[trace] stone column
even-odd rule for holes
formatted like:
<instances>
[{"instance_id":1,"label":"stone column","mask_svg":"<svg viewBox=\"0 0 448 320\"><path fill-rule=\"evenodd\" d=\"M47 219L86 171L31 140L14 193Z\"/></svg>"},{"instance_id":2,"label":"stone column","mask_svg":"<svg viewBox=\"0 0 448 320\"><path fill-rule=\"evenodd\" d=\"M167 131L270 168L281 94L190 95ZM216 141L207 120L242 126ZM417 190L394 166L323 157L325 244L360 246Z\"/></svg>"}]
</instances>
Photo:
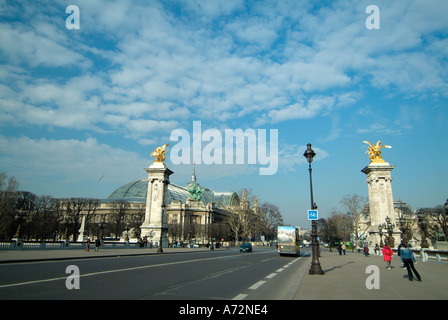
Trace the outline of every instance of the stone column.
<instances>
[{"instance_id":1,"label":"stone column","mask_svg":"<svg viewBox=\"0 0 448 320\"><path fill-rule=\"evenodd\" d=\"M86 239L85 234L84 236L85 230L86 218L86 214L83 214L82 216L82 220L80 229L79 230L79 234L77 240L78 241L85 241Z\"/></svg>"},{"instance_id":2,"label":"stone column","mask_svg":"<svg viewBox=\"0 0 448 320\"><path fill-rule=\"evenodd\" d=\"M147 236L149 240L151 240L155 243L159 243L162 235L162 247L168 247L168 240L167 231L168 227L167 222L166 208L168 191L169 177L173 172L167 168L161 163L155 163L148 168L144 168L148 175L148 186L146 202L145 219L141 227L141 237Z\"/></svg>"},{"instance_id":3,"label":"stone column","mask_svg":"<svg viewBox=\"0 0 448 320\"><path fill-rule=\"evenodd\" d=\"M378 226L385 223L388 216L391 223L396 224L393 232L395 240L395 246L400 243L400 233L395 220L395 215L391 181L392 181L391 172L395 167L386 162L378 163L371 162L369 165L362 169L362 172L367 175L366 182L368 185L370 220L371 225L368 230L367 242L369 242L369 247L373 248L376 243L380 244L380 240ZM387 233L385 229L383 231L383 243L384 241L384 237Z\"/></svg>"}]
</instances>

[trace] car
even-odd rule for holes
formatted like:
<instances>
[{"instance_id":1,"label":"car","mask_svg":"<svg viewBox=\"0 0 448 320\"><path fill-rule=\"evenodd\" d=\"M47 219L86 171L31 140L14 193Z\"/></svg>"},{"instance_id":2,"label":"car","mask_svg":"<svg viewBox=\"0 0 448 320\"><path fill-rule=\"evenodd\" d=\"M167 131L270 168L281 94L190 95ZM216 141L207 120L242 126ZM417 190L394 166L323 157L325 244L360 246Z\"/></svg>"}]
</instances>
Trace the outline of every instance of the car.
<instances>
[{"instance_id":1,"label":"car","mask_svg":"<svg viewBox=\"0 0 448 320\"><path fill-rule=\"evenodd\" d=\"M240 247L240 252L252 252L252 247L251 243L243 243Z\"/></svg>"}]
</instances>

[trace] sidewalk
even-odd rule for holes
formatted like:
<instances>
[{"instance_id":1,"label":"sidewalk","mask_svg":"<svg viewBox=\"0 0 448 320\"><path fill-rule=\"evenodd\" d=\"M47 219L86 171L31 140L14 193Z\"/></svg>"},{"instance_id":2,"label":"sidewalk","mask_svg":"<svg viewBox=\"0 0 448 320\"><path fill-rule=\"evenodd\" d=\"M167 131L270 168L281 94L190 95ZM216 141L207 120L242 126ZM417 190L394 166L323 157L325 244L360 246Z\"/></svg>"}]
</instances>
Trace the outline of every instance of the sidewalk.
<instances>
[{"instance_id":1,"label":"sidewalk","mask_svg":"<svg viewBox=\"0 0 448 320\"><path fill-rule=\"evenodd\" d=\"M308 267L295 295L294 300L374 300L378 299L383 300L423 300L428 299L433 300L448 299L448 263L418 262L415 266L422 278L422 282L409 280L406 269L401 268L401 260L396 254L392 258L392 269L387 269L382 256L371 255L366 257L361 253L348 252L340 257L336 250L332 252L322 252L320 260L321 267L325 273L324 275L308 275ZM366 284L367 278L372 279L372 271L366 273L366 269L370 264L378 267L380 289L367 289Z\"/></svg>"},{"instance_id":2,"label":"sidewalk","mask_svg":"<svg viewBox=\"0 0 448 320\"><path fill-rule=\"evenodd\" d=\"M11 250L0 250L0 264L4 263L25 262L31 262L51 260L63 260L80 259L104 257L112 257L123 256L142 255L157 254L158 248L140 248L118 249L100 249L96 253L94 247L87 252L85 250L69 249L51 249L41 250L37 249ZM211 250L207 248L163 248L163 254L172 253L184 253L206 251ZM217 250L224 250L222 249L214 249Z\"/></svg>"}]
</instances>

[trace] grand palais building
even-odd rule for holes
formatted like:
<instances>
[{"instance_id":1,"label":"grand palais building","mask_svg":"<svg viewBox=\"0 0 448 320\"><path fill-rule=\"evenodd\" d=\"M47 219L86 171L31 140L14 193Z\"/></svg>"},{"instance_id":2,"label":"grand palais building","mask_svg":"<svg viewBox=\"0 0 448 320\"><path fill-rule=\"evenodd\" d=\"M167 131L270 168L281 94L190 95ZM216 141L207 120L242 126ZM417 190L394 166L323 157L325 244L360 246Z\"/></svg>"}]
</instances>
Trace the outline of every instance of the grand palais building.
<instances>
[{"instance_id":1,"label":"grand palais building","mask_svg":"<svg viewBox=\"0 0 448 320\"><path fill-rule=\"evenodd\" d=\"M195 170L194 168L190 180L187 184L180 186L169 182L168 189L166 211L168 226L168 236L171 243L188 243L207 244L211 241L229 241L229 233L225 218L230 213L236 214L242 209L249 209L245 189L243 193L243 199L240 199L236 192L216 192L209 188L201 186L197 181ZM140 226L144 219L148 184L148 180L145 178L122 185L112 192L106 199L102 200L95 212L88 219L87 225L97 225L102 226L114 224L116 219L122 219L122 232L117 236L122 240L140 238ZM97 236L98 231L88 230L84 220L79 231L78 241L83 241L89 236ZM108 236L114 231L112 229L101 231L101 236ZM195 195L193 191L199 188L200 192ZM157 239L147 238L148 242L152 240L156 243Z\"/></svg>"}]
</instances>

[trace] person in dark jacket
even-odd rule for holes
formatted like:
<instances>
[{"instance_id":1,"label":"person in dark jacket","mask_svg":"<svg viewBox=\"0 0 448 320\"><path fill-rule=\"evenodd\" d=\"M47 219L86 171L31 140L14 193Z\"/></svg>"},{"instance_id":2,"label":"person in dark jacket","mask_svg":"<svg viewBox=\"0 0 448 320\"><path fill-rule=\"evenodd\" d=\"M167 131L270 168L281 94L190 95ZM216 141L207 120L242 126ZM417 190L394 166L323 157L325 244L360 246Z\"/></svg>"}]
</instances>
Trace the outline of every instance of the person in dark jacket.
<instances>
[{"instance_id":1,"label":"person in dark jacket","mask_svg":"<svg viewBox=\"0 0 448 320\"><path fill-rule=\"evenodd\" d=\"M98 237L95 242L95 251L98 252L99 250L99 248L101 244L101 241Z\"/></svg>"},{"instance_id":2,"label":"person in dark jacket","mask_svg":"<svg viewBox=\"0 0 448 320\"><path fill-rule=\"evenodd\" d=\"M400 257L402 265L402 268L405 268L403 258L401 256L401 247L402 247L404 243L403 239L397 248L397 255Z\"/></svg>"},{"instance_id":3,"label":"person in dark jacket","mask_svg":"<svg viewBox=\"0 0 448 320\"><path fill-rule=\"evenodd\" d=\"M403 260L405 266L407 270L409 279L411 282L413 279L413 272L418 281L421 281L421 277L419 273L417 271L414 266L414 262L417 263L414 255L406 243L403 243L400 249L400 255Z\"/></svg>"}]
</instances>

